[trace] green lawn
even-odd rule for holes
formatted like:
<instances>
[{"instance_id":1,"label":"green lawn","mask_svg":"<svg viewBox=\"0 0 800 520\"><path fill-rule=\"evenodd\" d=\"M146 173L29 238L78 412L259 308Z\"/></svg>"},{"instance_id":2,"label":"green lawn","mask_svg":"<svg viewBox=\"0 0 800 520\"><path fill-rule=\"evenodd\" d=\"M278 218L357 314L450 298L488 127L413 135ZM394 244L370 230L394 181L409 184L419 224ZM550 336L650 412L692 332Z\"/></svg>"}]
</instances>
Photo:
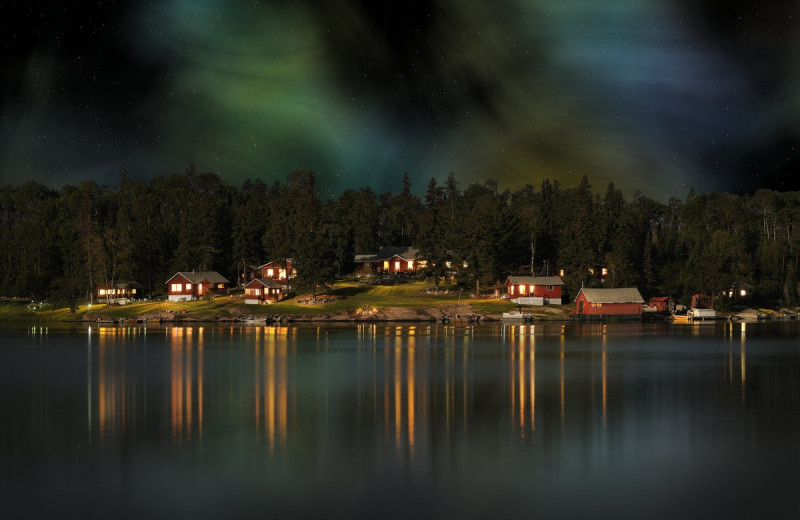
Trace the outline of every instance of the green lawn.
<instances>
[{"instance_id":1,"label":"green lawn","mask_svg":"<svg viewBox=\"0 0 800 520\"><path fill-rule=\"evenodd\" d=\"M53 309L51 304L46 304L40 309L33 309L29 302L13 301L0 301L0 321L78 321L88 314L91 320L97 317L130 318L152 313L169 312L187 313L195 317L217 318L222 317L315 314L336 314L363 308L385 309L391 307L420 308L432 308L460 303L463 307L460 313L497 314L516 308L513 303L502 299L471 299L467 289L460 291L455 287L441 285L439 294L432 291L433 284L420 281L389 280L386 284L373 284L344 279L334 284L326 294L337 299L328 303L315 305L300 305L297 300L309 299L310 294L300 294L290 300L267 305L244 305L240 293L233 297L219 297L211 301L203 300L184 302L151 301L131 303L127 305L108 305L95 302L90 310L86 304L79 306L75 314L71 314L67 307ZM539 318L556 318L569 313L572 306L566 305L559 307L535 308L526 309Z\"/></svg>"}]
</instances>

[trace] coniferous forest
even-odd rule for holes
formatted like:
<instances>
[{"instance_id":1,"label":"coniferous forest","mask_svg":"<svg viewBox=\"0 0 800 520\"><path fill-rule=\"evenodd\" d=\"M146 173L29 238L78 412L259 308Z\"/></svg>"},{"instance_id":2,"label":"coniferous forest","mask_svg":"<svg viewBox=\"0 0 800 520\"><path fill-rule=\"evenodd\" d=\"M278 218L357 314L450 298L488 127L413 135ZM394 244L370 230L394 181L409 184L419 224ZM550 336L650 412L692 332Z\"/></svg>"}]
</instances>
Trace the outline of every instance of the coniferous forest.
<instances>
[{"instance_id":1,"label":"coniferous forest","mask_svg":"<svg viewBox=\"0 0 800 520\"><path fill-rule=\"evenodd\" d=\"M287 257L293 258L298 275L294 285L298 289L320 287L352 272L354 254L376 252L380 246L415 246L429 265L420 275L437 282L447 274L464 286L489 288L511 274L559 275L563 269L565 301L574 297L581 286L638 287L644 297L670 294L678 303L687 303L692 293L703 292L724 300L730 289L735 298L745 288L749 304L788 306L799 302L798 267L800 260L800 193L761 191L747 195L687 193L686 200L657 201L635 192L629 201L616 186L594 187L585 176L576 187L563 187L559 182L544 180L541 185L503 191L495 180L461 186L452 172L442 181L432 178L419 197L404 174L394 193L376 193L369 188L347 189L337 197L321 200L314 172L296 170L282 182L247 181L239 188L226 183L213 173L197 173L193 164L184 173L155 178L148 183L132 181L123 168L116 188L86 182L57 190L32 181L0 189L0 296L67 302L87 301L100 283L136 280L154 297L165 294L165 281L178 270L217 270L231 280L241 280L244 268ZM465 267L446 273L446 262Z\"/></svg>"}]
</instances>

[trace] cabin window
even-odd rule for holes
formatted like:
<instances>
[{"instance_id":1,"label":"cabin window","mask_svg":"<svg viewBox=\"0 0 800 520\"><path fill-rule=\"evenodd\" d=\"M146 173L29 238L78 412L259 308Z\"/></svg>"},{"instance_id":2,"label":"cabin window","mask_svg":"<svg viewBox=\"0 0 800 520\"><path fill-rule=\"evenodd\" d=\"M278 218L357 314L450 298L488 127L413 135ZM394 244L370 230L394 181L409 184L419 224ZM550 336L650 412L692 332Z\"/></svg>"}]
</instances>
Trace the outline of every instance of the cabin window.
<instances>
[{"instance_id":1,"label":"cabin window","mask_svg":"<svg viewBox=\"0 0 800 520\"><path fill-rule=\"evenodd\" d=\"M451 268L451 261L446 261L445 264L447 268Z\"/></svg>"},{"instance_id":2,"label":"cabin window","mask_svg":"<svg viewBox=\"0 0 800 520\"><path fill-rule=\"evenodd\" d=\"M218 286L216 286L220 289L223 289L224 288L224 284L218 284Z\"/></svg>"},{"instance_id":3,"label":"cabin window","mask_svg":"<svg viewBox=\"0 0 800 520\"><path fill-rule=\"evenodd\" d=\"M510 286L509 287L509 294L512 295L514 294L514 286L512 285Z\"/></svg>"},{"instance_id":4,"label":"cabin window","mask_svg":"<svg viewBox=\"0 0 800 520\"><path fill-rule=\"evenodd\" d=\"M553 286L552 285L548 285L547 287L546 285L546 289L549 291L553 290Z\"/></svg>"},{"instance_id":5,"label":"cabin window","mask_svg":"<svg viewBox=\"0 0 800 520\"><path fill-rule=\"evenodd\" d=\"M563 278L564 276L564 269L560 269L559 272L559 277Z\"/></svg>"},{"instance_id":6,"label":"cabin window","mask_svg":"<svg viewBox=\"0 0 800 520\"><path fill-rule=\"evenodd\" d=\"M530 285L528 288L528 289L530 293L534 293L535 291L535 287L534 285Z\"/></svg>"},{"instance_id":7,"label":"cabin window","mask_svg":"<svg viewBox=\"0 0 800 520\"><path fill-rule=\"evenodd\" d=\"M267 276L269 277L273 277L274 275L274 270L272 269L267 269Z\"/></svg>"},{"instance_id":8,"label":"cabin window","mask_svg":"<svg viewBox=\"0 0 800 520\"><path fill-rule=\"evenodd\" d=\"M526 287L525 285L521 285L519 286L520 292L520 294L525 294L526 292Z\"/></svg>"},{"instance_id":9,"label":"cabin window","mask_svg":"<svg viewBox=\"0 0 800 520\"><path fill-rule=\"evenodd\" d=\"M286 271L285 269L281 269L279 272L279 279L285 279L286 277Z\"/></svg>"},{"instance_id":10,"label":"cabin window","mask_svg":"<svg viewBox=\"0 0 800 520\"><path fill-rule=\"evenodd\" d=\"M388 261L384 261L383 264L383 269L387 271L389 270L389 263Z\"/></svg>"},{"instance_id":11,"label":"cabin window","mask_svg":"<svg viewBox=\"0 0 800 520\"><path fill-rule=\"evenodd\" d=\"M601 275L603 276L607 276L608 272L608 269L604 267L601 270Z\"/></svg>"},{"instance_id":12,"label":"cabin window","mask_svg":"<svg viewBox=\"0 0 800 520\"><path fill-rule=\"evenodd\" d=\"M190 291L192 288L192 284L185 284L185 290Z\"/></svg>"},{"instance_id":13,"label":"cabin window","mask_svg":"<svg viewBox=\"0 0 800 520\"><path fill-rule=\"evenodd\" d=\"M181 290L182 285L180 284L171 284L171 291L174 293L180 292Z\"/></svg>"},{"instance_id":14,"label":"cabin window","mask_svg":"<svg viewBox=\"0 0 800 520\"><path fill-rule=\"evenodd\" d=\"M138 291L134 288L132 289L131 290L131 294L136 294L137 292Z\"/></svg>"},{"instance_id":15,"label":"cabin window","mask_svg":"<svg viewBox=\"0 0 800 520\"><path fill-rule=\"evenodd\" d=\"M99 292L100 296L105 295L106 291L104 289L100 289Z\"/></svg>"},{"instance_id":16,"label":"cabin window","mask_svg":"<svg viewBox=\"0 0 800 520\"><path fill-rule=\"evenodd\" d=\"M409 260L408 263L408 269L411 270L412 270L414 265L414 261L413 260Z\"/></svg>"},{"instance_id":17,"label":"cabin window","mask_svg":"<svg viewBox=\"0 0 800 520\"><path fill-rule=\"evenodd\" d=\"M399 261L395 261L394 266L395 270L398 271L400 270L400 263Z\"/></svg>"}]
</instances>

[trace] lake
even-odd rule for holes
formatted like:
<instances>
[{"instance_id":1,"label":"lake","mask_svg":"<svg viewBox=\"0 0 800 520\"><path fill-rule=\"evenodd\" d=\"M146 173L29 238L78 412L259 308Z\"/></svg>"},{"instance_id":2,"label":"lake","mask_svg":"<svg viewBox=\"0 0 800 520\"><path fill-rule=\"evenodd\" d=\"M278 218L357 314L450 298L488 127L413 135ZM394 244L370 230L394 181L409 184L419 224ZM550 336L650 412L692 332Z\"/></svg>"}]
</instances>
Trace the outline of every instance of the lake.
<instances>
[{"instance_id":1,"label":"lake","mask_svg":"<svg viewBox=\"0 0 800 520\"><path fill-rule=\"evenodd\" d=\"M0 326L0 499L5 512L17 517L378 518L800 518L800 326L797 322L681 324L560 324L516 325L381 324L285 327L212 324L185 326Z\"/></svg>"}]
</instances>

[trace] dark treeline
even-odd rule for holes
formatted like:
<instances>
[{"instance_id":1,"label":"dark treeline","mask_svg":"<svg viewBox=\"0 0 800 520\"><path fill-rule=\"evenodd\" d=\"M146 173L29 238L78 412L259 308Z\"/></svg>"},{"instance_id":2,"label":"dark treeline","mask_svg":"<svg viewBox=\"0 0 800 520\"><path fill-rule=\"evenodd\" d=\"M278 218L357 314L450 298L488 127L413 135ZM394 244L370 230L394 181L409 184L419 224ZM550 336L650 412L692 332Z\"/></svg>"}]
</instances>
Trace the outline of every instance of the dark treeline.
<instances>
[{"instance_id":1,"label":"dark treeline","mask_svg":"<svg viewBox=\"0 0 800 520\"><path fill-rule=\"evenodd\" d=\"M745 288L754 303L785 306L797 303L800 296L797 277L800 248L800 194L759 191L752 195L688 194L686 200L656 201L637 193L628 201L613 184L594 192L585 176L574 189L546 179L540 186L500 191L495 180L461 187L452 173L441 183L431 178L421 198L413 193L406 174L395 192L378 194L367 188L346 190L336 198L321 201L314 172L297 170L283 182L246 181L239 189L224 182L214 173L197 173L193 165L184 173L157 178L146 184L131 180L123 169L116 190L88 182L55 190L33 181L0 190L0 295L74 302L90 298L98 284L137 280L152 295L165 294L165 281L178 270L217 270L232 280L240 280L244 267L292 256L299 274L294 287L314 289L352 271L354 254L376 252L380 246L416 246L429 266L422 275L438 283L446 273L446 264L465 267L454 272L457 282L471 287L497 284L510 274L557 274L563 269L566 295L573 298L581 286L637 286L645 296L670 295L683 304L696 291L717 295L730 288ZM604 281L597 275L606 268Z\"/></svg>"}]
</instances>

